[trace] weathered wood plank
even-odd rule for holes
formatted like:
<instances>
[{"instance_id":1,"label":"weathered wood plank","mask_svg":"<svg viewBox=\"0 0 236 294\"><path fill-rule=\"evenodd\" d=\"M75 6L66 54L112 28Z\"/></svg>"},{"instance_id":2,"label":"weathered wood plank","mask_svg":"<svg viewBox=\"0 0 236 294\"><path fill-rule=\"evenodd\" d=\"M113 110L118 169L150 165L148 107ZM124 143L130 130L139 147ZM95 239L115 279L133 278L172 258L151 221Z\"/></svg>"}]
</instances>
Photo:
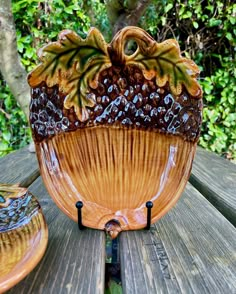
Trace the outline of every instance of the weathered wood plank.
<instances>
[{"instance_id":1,"label":"weathered wood plank","mask_svg":"<svg viewBox=\"0 0 236 294\"><path fill-rule=\"evenodd\" d=\"M28 187L39 175L39 170L37 161L35 153L30 153L27 146L6 156L0 158L0 182L5 183L14 183L14 184L18 183L24 187Z\"/></svg>"},{"instance_id":2,"label":"weathered wood plank","mask_svg":"<svg viewBox=\"0 0 236 294\"><path fill-rule=\"evenodd\" d=\"M19 294L32 293L36 294L41 293L64 293L104 293L105 263L105 237L104 232L88 229L80 232L76 223L71 220L60 211L53 202L47 193L40 177L28 188L38 199L42 206L49 228L49 241L47 250L45 256L35 269L22 281L7 293L15 293Z\"/></svg>"},{"instance_id":3,"label":"weathered wood plank","mask_svg":"<svg viewBox=\"0 0 236 294\"><path fill-rule=\"evenodd\" d=\"M201 148L198 148L194 162L192 172L190 179L191 184L198 190L227 218L230 222L236 226L236 165L226 160L211 152L209 152Z\"/></svg>"},{"instance_id":4,"label":"weathered wood plank","mask_svg":"<svg viewBox=\"0 0 236 294\"><path fill-rule=\"evenodd\" d=\"M236 293L236 281L235 277L236 269L236 230L195 188L188 184L183 196L172 210L154 225L150 231L138 231L122 233L120 239L120 250L122 277L122 282L124 293L140 293L144 294L161 293L197 293L201 294L206 293Z\"/></svg>"}]
</instances>

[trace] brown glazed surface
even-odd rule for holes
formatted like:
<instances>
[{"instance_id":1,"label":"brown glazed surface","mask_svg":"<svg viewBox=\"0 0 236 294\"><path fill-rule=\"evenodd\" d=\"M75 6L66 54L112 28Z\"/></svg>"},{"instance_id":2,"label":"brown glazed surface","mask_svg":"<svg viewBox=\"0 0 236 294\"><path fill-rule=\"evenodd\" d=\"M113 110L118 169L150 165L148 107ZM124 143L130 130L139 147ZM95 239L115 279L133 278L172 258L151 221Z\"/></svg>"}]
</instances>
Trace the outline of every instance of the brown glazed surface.
<instances>
[{"instance_id":1,"label":"brown glazed surface","mask_svg":"<svg viewBox=\"0 0 236 294\"><path fill-rule=\"evenodd\" d=\"M3 293L12 287L21 280L35 267L42 257L46 249L48 238L48 233L47 226L40 207L37 201L25 188L21 188L16 185L6 185L0 184L0 293Z\"/></svg>"},{"instance_id":2,"label":"brown glazed surface","mask_svg":"<svg viewBox=\"0 0 236 294\"><path fill-rule=\"evenodd\" d=\"M155 203L152 212L152 222L154 222L173 206L179 197L188 179L195 150L195 143L185 141L179 136L168 135L132 129L99 127L81 129L68 133L64 133L54 137L50 140L46 140L36 145L36 149L43 178L47 188L57 204L67 215L77 221L77 212L74 204L79 200L84 201L83 214L83 221L84 225L94 228L104 229L107 222L113 219L119 220L122 230L143 228L146 223L146 209L145 204L149 199Z\"/></svg>"},{"instance_id":3,"label":"brown glazed surface","mask_svg":"<svg viewBox=\"0 0 236 294\"><path fill-rule=\"evenodd\" d=\"M146 201L153 201L152 222L154 222L166 213L176 202L186 185L200 132L202 105L202 91L196 79L199 73L197 66L192 61L181 56L177 42L171 39L159 44L142 29L134 27L126 27L115 36L110 44L106 43L98 30L92 29L85 40L67 29L59 35L59 40L44 47L39 54L41 63L29 76L29 83L32 89L32 98L30 106L30 121L41 171L46 186L50 194L60 208L70 217L76 221L78 215L74 204L79 200L83 201L83 223L87 226L100 229L109 228L116 231L143 228L146 224ZM129 38L137 42L137 50L131 55L125 55L124 45Z\"/></svg>"}]
</instances>

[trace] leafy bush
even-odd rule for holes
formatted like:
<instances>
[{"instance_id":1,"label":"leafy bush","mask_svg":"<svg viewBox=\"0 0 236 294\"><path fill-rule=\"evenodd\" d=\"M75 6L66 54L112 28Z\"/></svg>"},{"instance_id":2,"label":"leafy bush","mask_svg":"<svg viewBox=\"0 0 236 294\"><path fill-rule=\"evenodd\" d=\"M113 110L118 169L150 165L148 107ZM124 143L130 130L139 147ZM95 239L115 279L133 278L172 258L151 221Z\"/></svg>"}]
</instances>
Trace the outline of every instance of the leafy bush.
<instances>
[{"instance_id":1,"label":"leafy bush","mask_svg":"<svg viewBox=\"0 0 236 294\"><path fill-rule=\"evenodd\" d=\"M0 145L0 157L5 155L13 150L18 149L28 144L30 140L30 130L25 117L22 111L17 104L16 101L10 92L8 87L4 83L0 78L0 132L1 136Z\"/></svg>"},{"instance_id":2,"label":"leafy bush","mask_svg":"<svg viewBox=\"0 0 236 294\"><path fill-rule=\"evenodd\" d=\"M83 1L74 0L70 1L54 0L50 6L48 1L44 1L40 2L35 0L30 1L26 0L19 1L13 0L12 4L17 33L17 44L19 52L22 58L22 62L28 72L34 67L36 62L38 62L36 53L38 49L48 42L57 40L58 33L65 29L71 29L85 35L90 26L90 22L89 17L83 12ZM23 12L27 10L27 14Z\"/></svg>"},{"instance_id":3,"label":"leafy bush","mask_svg":"<svg viewBox=\"0 0 236 294\"><path fill-rule=\"evenodd\" d=\"M202 135L200 139L200 145L205 148L209 148L214 151L220 154L224 154L229 158L236 158L236 106L235 102L236 96L236 86L235 82L236 70L232 61L225 58L221 68L217 69L214 75L205 78L201 83L205 94L204 97L207 104L203 112L203 116Z\"/></svg>"},{"instance_id":4,"label":"leafy bush","mask_svg":"<svg viewBox=\"0 0 236 294\"><path fill-rule=\"evenodd\" d=\"M204 104L202 133L199 143L205 148L212 150L229 158L236 159L236 108L235 99L236 95L235 74L236 31L235 27L236 19L236 4L229 0L209 0L199 1L191 0L187 1L173 0L152 0L149 6L140 21L140 26L145 29L159 42L169 38L176 38L185 56L194 59L202 71L200 81L204 91ZM17 32L17 42L22 61L28 72L32 69L37 61L36 51L45 43L56 39L58 34L61 30L69 28L82 35L86 34L92 24L98 26L109 42L111 29L107 17L104 1L94 0L83 1L79 0L56 0L52 2L46 1L39 2L35 0L13 0L12 2ZM1 127L3 139L1 147L0 156L11 150L21 146L29 141L29 132L27 124L8 89L1 80L0 110ZM11 113L11 120L3 112ZM14 115L19 122L14 122ZM13 125L17 132L13 131Z\"/></svg>"}]
</instances>

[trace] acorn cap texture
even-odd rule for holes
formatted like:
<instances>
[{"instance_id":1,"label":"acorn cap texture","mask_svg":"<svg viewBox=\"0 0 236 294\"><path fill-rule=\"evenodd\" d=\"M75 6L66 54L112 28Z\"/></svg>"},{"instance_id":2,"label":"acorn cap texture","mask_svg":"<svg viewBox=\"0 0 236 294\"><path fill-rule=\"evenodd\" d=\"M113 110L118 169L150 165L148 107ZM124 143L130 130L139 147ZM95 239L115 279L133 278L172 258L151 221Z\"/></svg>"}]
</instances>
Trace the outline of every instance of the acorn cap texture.
<instances>
[{"instance_id":1,"label":"acorn cap texture","mask_svg":"<svg viewBox=\"0 0 236 294\"><path fill-rule=\"evenodd\" d=\"M31 86L30 121L35 141L38 142L64 132L68 132L87 127L98 126L121 128L133 128L181 136L186 140L196 142L199 137L202 118L202 91L196 79L199 73L198 68L191 60L181 57L178 45L175 40L168 40L162 43L158 43L142 29L134 27L126 27L115 36L110 44L106 44L100 32L95 29L90 30L87 39L82 39L72 31L67 30L60 33L58 41L50 44L41 49L39 56L41 63L36 69L29 74L28 81ZM125 55L123 45L130 37L137 42L138 48L133 55Z\"/></svg>"}]
</instances>

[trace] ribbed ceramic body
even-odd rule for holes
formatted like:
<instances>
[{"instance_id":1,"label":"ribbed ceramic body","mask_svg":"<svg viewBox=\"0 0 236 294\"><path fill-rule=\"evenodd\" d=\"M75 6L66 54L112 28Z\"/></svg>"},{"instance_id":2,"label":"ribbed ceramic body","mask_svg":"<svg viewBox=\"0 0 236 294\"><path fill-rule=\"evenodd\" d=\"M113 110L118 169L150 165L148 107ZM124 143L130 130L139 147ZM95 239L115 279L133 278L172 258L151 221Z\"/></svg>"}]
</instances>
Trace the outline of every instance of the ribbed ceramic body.
<instances>
[{"instance_id":1,"label":"ribbed ceramic body","mask_svg":"<svg viewBox=\"0 0 236 294\"><path fill-rule=\"evenodd\" d=\"M134 229L145 227L147 214L145 205L148 200L153 201L154 206L152 210L152 223L159 218L175 204L184 188L188 179L195 150L195 144L191 142L185 142L181 137L138 130L119 128L93 127L59 135L36 146L43 178L49 192L59 207L72 219L77 220L77 211L74 204L79 200L84 202L83 221L84 225L95 228L104 229L107 222L113 219L118 220L123 230Z\"/></svg>"}]
</instances>

